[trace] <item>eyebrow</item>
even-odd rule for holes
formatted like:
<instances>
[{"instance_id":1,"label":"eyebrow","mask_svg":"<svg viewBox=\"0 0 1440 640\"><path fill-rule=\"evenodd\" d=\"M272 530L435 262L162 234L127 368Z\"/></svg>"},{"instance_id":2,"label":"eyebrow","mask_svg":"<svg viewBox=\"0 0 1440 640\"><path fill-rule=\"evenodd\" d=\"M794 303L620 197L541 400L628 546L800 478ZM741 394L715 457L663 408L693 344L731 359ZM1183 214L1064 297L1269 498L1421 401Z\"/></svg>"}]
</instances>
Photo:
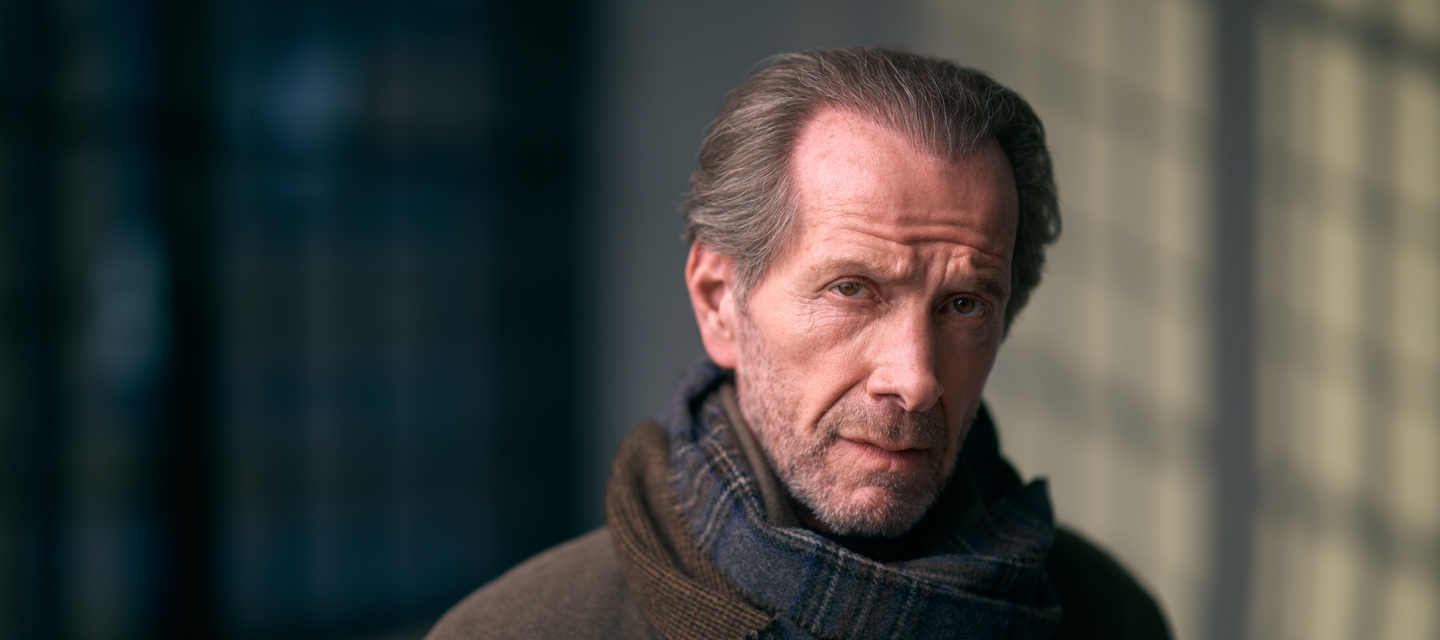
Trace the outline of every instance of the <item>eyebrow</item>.
<instances>
[{"instance_id":1,"label":"eyebrow","mask_svg":"<svg viewBox=\"0 0 1440 640\"><path fill-rule=\"evenodd\" d=\"M998 278L994 278L987 275L983 275L978 277L976 284L976 288L981 292L989 296L996 301L1008 301L1009 291L1008 283L1002 283Z\"/></svg>"},{"instance_id":2,"label":"eyebrow","mask_svg":"<svg viewBox=\"0 0 1440 640\"><path fill-rule=\"evenodd\" d=\"M817 274L826 273L850 273L870 278L880 282L891 282L905 279L905 273L895 269L879 268L873 263L846 257L825 259L816 264L810 271ZM1009 284L983 271L973 278L966 278L973 282L974 289L999 301L1008 300Z\"/></svg>"}]
</instances>

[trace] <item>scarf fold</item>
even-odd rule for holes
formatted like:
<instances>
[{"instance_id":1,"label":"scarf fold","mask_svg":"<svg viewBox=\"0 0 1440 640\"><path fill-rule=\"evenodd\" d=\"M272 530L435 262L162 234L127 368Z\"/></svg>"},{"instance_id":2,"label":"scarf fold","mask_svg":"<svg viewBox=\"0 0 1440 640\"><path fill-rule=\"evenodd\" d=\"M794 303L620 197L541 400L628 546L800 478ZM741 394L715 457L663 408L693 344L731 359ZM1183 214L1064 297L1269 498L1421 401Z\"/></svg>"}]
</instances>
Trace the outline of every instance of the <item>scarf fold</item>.
<instances>
[{"instance_id":1,"label":"scarf fold","mask_svg":"<svg viewBox=\"0 0 1440 640\"><path fill-rule=\"evenodd\" d=\"M770 625L774 616L752 605L703 553L692 536L672 493L668 446L665 434L655 423L645 422L623 441L615 458L605 500L607 522L619 562L626 575L628 588L647 621L660 636L669 640L728 640L757 637L760 631Z\"/></svg>"},{"instance_id":2,"label":"scarf fold","mask_svg":"<svg viewBox=\"0 0 1440 640\"><path fill-rule=\"evenodd\" d=\"M702 564L715 567L743 597L756 610L774 619L761 627L749 626L758 637L873 638L1048 638L1060 619L1060 607L1045 577L1044 561L1054 536L1053 514L1043 479L1021 486L1018 476L999 456L994 430L983 410L968 434L959 467L969 471L971 483L963 483L985 499L985 510L978 520L956 531L944 530L940 551L896 563L872 560L808 529L767 524L763 499L716 390L725 379L724 372L704 358L685 371L667 426L669 461L677 519L688 527L687 544L697 545ZM928 515L916 529L934 525Z\"/></svg>"}]
</instances>

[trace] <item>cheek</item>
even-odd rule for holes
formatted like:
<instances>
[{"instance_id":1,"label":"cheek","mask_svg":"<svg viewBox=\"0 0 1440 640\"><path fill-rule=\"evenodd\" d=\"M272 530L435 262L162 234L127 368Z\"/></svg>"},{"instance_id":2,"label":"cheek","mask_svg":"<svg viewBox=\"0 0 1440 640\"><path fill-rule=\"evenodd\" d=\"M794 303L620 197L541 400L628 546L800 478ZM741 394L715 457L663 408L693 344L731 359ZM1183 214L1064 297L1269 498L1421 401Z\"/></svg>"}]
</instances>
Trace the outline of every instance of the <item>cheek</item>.
<instances>
[{"instance_id":1,"label":"cheek","mask_svg":"<svg viewBox=\"0 0 1440 640\"><path fill-rule=\"evenodd\" d=\"M797 366L805 367L808 375L838 372L861 361L856 355L864 352L869 341L869 319L859 314L835 309L833 305L817 303L796 306L783 313L774 313L765 318L766 343L772 347L776 355Z\"/></svg>"},{"instance_id":2,"label":"cheek","mask_svg":"<svg viewBox=\"0 0 1440 640\"><path fill-rule=\"evenodd\" d=\"M948 349L941 362L937 363L937 375L944 389L944 401L947 421L951 424L956 420L967 421L978 406L979 400L998 351L998 346L989 340L980 344Z\"/></svg>"}]
</instances>

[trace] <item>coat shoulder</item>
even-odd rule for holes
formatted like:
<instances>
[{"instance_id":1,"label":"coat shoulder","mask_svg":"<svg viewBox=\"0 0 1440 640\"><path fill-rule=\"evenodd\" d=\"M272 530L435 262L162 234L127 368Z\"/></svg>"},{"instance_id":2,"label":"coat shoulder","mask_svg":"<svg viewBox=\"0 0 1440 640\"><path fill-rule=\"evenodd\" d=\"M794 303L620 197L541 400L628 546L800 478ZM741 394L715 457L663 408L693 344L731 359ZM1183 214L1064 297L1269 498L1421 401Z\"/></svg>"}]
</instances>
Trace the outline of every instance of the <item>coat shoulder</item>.
<instances>
[{"instance_id":1,"label":"coat shoulder","mask_svg":"<svg viewBox=\"0 0 1440 640\"><path fill-rule=\"evenodd\" d=\"M1168 640L1171 636L1167 623L1156 601L1122 566L1102 549L1065 527L1057 527L1055 541L1046 564L1049 579L1063 608L1063 621L1053 637L1057 639L1108 638L1146 640Z\"/></svg>"},{"instance_id":2,"label":"coat shoulder","mask_svg":"<svg viewBox=\"0 0 1440 640\"><path fill-rule=\"evenodd\" d=\"M625 576L616 556L608 529L602 528L548 550L524 562L472 593L442 616L427 636L427 640L466 640L478 638L557 638L594 639L655 637L629 593Z\"/></svg>"}]
</instances>

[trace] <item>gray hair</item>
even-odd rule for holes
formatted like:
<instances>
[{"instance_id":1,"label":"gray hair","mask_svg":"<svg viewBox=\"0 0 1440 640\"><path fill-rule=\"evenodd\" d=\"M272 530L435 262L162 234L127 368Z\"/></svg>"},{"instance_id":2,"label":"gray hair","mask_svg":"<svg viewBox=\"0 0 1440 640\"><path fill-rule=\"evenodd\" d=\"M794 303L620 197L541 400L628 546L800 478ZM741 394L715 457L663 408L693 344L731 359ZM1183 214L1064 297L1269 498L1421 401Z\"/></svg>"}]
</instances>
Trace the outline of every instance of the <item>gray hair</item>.
<instances>
[{"instance_id":1,"label":"gray hair","mask_svg":"<svg viewBox=\"0 0 1440 640\"><path fill-rule=\"evenodd\" d=\"M980 71L944 60L880 48L844 48L777 55L730 93L703 141L683 209L687 244L698 240L712 250L734 258L739 301L757 284L790 235L798 211L789 167L791 152L804 126L819 111L827 107L853 111L903 135L936 156L956 162L994 138L1010 161L1018 192L1019 217L1011 270L1011 291L1005 319L1006 331L1041 279L1046 246L1059 238L1061 223L1051 159L1041 121L1024 99Z\"/></svg>"}]
</instances>

